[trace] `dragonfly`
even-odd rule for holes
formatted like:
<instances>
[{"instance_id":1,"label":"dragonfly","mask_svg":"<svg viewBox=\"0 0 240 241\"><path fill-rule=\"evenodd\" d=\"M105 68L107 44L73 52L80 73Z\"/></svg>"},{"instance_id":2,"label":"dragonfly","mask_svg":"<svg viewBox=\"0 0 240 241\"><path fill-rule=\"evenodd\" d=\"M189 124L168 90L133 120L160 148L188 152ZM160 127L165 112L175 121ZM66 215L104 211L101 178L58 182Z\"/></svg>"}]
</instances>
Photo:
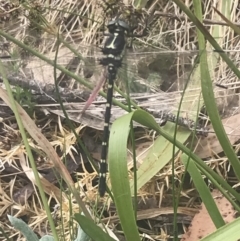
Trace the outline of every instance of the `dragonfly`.
<instances>
[{"instance_id":1,"label":"dragonfly","mask_svg":"<svg viewBox=\"0 0 240 241\"><path fill-rule=\"evenodd\" d=\"M106 189L106 178L107 166L106 162L109 134L109 127L111 112L112 101L114 80L116 79L118 69L122 64L123 53L126 46L126 37L129 33L129 26L122 20L116 19L118 20L113 20L108 24L109 36L104 45L102 51L105 57L100 60L100 65L107 66L108 80L107 98L105 114L105 120L104 125L102 147L100 164L99 181L99 193L101 197L103 197Z\"/></svg>"},{"instance_id":2,"label":"dragonfly","mask_svg":"<svg viewBox=\"0 0 240 241\"><path fill-rule=\"evenodd\" d=\"M178 107L182 94L184 94L184 106L188 106L200 93L199 85L193 84L189 77L192 71L196 66L196 59L201 53L198 51L171 51L147 47L135 48L135 50L126 50L125 58L123 52L126 46L125 35L129 35L129 26L122 20L113 20L108 23L108 28L109 32L104 45L101 49L95 46L83 46L77 49L81 56L77 56L70 50L65 45L59 46L57 58L55 58L55 50L56 38L50 38L42 39L48 52L49 59L56 60L56 63L85 78L90 83L97 86L99 82L108 79L107 97L102 144L102 150L99 175L100 179L99 190L100 196L104 196L105 191L107 166L106 162L110 120L113 91L113 85L117 83L118 78L120 85L126 81L131 92L140 94L142 99L150 99L151 106L150 110L146 105L141 107L153 115L166 121L176 122L192 130L196 127L198 133L207 133L205 129L191 120L191 114L187 108L180 111L187 113L187 117L176 118L172 113L178 111ZM4 65L8 73L9 79L15 77L19 80L19 75L24 77L20 78L37 84L41 90L43 85L53 84L54 78L53 74L55 67L37 58L27 56L26 58L4 58ZM236 94L231 92L239 85L239 81L227 83L227 74L231 72L227 67L220 69L224 64L219 57L219 54L211 50L207 52L209 58L217 58L220 62L213 68L219 70L214 78L214 82L216 86L216 99L220 99L220 103L223 98L231 99ZM78 86L61 71L57 71L57 81L61 86L69 88L75 88ZM233 59L236 51L226 51ZM188 82L188 89L184 92L184 90ZM159 96L160 92L161 100L153 95ZM86 110L86 106L83 106L82 112ZM227 105L221 107L222 109L227 108ZM47 95L51 95L44 90ZM136 102L140 99L136 97Z\"/></svg>"}]
</instances>

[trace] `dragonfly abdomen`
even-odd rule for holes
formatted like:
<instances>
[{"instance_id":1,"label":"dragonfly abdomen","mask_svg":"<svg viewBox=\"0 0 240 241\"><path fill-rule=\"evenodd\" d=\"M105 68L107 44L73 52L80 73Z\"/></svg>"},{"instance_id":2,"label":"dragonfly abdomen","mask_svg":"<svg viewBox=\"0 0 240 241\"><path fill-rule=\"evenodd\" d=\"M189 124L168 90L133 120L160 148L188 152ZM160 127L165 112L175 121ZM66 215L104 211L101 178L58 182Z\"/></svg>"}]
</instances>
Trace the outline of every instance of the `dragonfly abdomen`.
<instances>
[{"instance_id":1,"label":"dragonfly abdomen","mask_svg":"<svg viewBox=\"0 0 240 241\"><path fill-rule=\"evenodd\" d=\"M119 67L121 67L123 54L125 48L126 42L126 36L128 35L129 27L124 21L120 20L114 20L109 22L108 26L109 36L106 41L102 50L102 52L105 56L99 61L103 66L107 66L108 78L107 100L106 105L103 135L102 142L102 147L100 164L99 179L99 193L102 198L105 194L106 188L106 184L107 162L106 163L108 147L109 135L109 124L111 115L111 111L113 92L114 81L116 78L117 72Z\"/></svg>"}]
</instances>

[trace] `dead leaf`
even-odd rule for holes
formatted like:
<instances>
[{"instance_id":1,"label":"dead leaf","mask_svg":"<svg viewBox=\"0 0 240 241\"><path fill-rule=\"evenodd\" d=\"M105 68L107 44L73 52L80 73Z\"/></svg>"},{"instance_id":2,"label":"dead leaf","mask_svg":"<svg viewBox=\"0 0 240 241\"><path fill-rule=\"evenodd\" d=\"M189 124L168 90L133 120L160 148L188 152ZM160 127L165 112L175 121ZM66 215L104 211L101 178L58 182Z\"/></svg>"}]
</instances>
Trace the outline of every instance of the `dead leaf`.
<instances>
[{"instance_id":1,"label":"dead leaf","mask_svg":"<svg viewBox=\"0 0 240 241\"><path fill-rule=\"evenodd\" d=\"M197 241L208 235L216 230L216 228L211 219L204 204L202 204L202 208L199 213L195 215L190 226L188 230L183 236L181 240L182 241ZM213 190L212 195L225 222L228 223L232 222L235 218L235 211L233 207L229 201L221 194L219 190Z\"/></svg>"},{"instance_id":2,"label":"dead leaf","mask_svg":"<svg viewBox=\"0 0 240 241\"><path fill-rule=\"evenodd\" d=\"M223 151L223 150L219 142L215 133L209 133L207 137L200 140L198 145L194 153L200 157L201 158L206 158L212 156L213 154L217 154ZM229 140L232 145L237 142L240 138L240 123L239 118L240 120L240 113L236 115L232 116L222 120L223 125L226 132L228 136ZM215 131L210 126L210 131Z\"/></svg>"},{"instance_id":3,"label":"dead leaf","mask_svg":"<svg viewBox=\"0 0 240 241\"><path fill-rule=\"evenodd\" d=\"M42 186L45 192L51 196L55 197L58 202L61 203L62 203L63 200L67 200L67 198L64 192L51 183L46 179L39 173L41 184L42 182ZM26 163L27 163L27 161L24 156L23 153L21 153L17 156L19 156L20 164L27 177L28 177L30 181L36 185L35 177L33 172L32 168L28 167ZM23 202L18 202L21 203Z\"/></svg>"},{"instance_id":4,"label":"dead leaf","mask_svg":"<svg viewBox=\"0 0 240 241\"><path fill-rule=\"evenodd\" d=\"M137 221L151 218L156 218L162 215L166 215L173 214L174 212L172 207L162 207L160 208L152 208L145 210L141 210L137 212ZM184 215L193 217L196 213L200 212L195 208L182 207L178 207L177 212L178 214L182 214ZM112 223L120 221L118 216L113 216L111 217L105 218L100 221L105 222L110 222Z\"/></svg>"}]
</instances>

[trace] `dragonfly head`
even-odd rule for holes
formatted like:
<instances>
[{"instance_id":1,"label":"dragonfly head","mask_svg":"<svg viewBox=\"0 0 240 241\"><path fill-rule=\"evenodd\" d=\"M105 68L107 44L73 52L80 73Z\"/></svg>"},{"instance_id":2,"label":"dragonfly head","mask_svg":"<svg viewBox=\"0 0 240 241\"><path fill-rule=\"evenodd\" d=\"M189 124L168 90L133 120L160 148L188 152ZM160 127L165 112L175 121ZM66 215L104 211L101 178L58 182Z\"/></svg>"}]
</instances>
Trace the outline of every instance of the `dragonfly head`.
<instances>
[{"instance_id":1,"label":"dragonfly head","mask_svg":"<svg viewBox=\"0 0 240 241\"><path fill-rule=\"evenodd\" d=\"M130 28L129 27L129 26L124 20L120 19L114 19L116 20L111 20L108 24L107 26L109 33L123 32L127 32L128 33Z\"/></svg>"}]
</instances>

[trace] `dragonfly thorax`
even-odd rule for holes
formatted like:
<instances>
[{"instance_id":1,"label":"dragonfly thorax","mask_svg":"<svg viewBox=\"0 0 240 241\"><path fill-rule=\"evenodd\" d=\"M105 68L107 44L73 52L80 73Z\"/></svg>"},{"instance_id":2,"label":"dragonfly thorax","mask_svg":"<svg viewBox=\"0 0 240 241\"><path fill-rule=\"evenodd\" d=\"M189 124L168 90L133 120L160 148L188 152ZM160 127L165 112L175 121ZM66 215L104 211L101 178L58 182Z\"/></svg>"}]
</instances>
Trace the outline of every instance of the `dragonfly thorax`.
<instances>
[{"instance_id":1,"label":"dragonfly thorax","mask_svg":"<svg viewBox=\"0 0 240 241\"><path fill-rule=\"evenodd\" d=\"M102 49L102 53L107 57L105 57L100 60L100 64L106 66L111 64L113 68L115 67L116 69L120 67L121 67L122 57L126 44L126 39L128 32L129 28L127 24L124 21L120 20L112 20L107 26L109 31L107 40L106 41L103 48Z\"/></svg>"}]
</instances>

